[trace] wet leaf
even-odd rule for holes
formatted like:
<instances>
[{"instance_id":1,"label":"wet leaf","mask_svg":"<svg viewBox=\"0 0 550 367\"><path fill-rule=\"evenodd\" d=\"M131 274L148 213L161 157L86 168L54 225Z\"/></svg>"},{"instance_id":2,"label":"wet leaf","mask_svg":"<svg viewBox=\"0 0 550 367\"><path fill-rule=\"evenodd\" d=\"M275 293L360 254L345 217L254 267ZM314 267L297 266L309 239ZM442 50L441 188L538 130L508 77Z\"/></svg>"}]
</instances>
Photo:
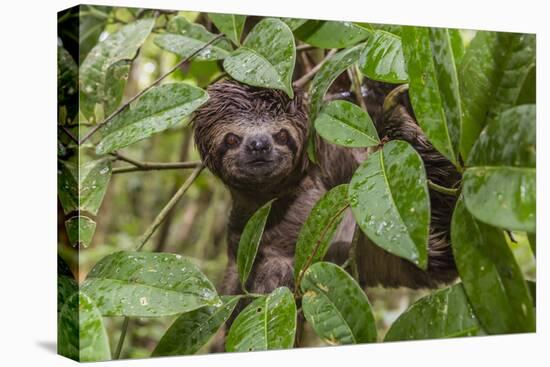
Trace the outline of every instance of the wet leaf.
<instances>
[{"instance_id":1,"label":"wet leaf","mask_svg":"<svg viewBox=\"0 0 550 367\"><path fill-rule=\"evenodd\" d=\"M239 296L221 297L225 299L223 305L219 307L203 307L182 315L177 318L162 337L151 356L187 355L194 354L212 338L229 317L233 311L240 298Z\"/></svg>"},{"instance_id":2,"label":"wet leaf","mask_svg":"<svg viewBox=\"0 0 550 367\"><path fill-rule=\"evenodd\" d=\"M462 101L463 119L462 135L460 145L461 153L465 161L468 157L471 149L486 124L504 110L517 104L521 99L521 93L524 82L528 77L535 64L535 35L494 32L478 31L468 47L462 62L460 72L460 88Z\"/></svg>"},{"instance_id":3,"label":"wet leaf","mask_svg":"<svg viewBox=\"0 0 550 367\"><path fill-rule=\"evenodd\" d=\"M92 298L104 316L123 316L144 317L167 316L192 311L204 306L216 306L222 304L212 284L190 260L179 255L167 253L117 252L100 260L89 273L81 289Z\"/></svg>"},{"instance_id":4,"label":"wet leaf","mask_svg":"<svg viewBox=\"0 0 550 367\"><path fill-rule=\"evenodd\" d=\"M105 154L127 146L171 127L180 122L208 99L208 96L204 90L184 83L169 83L152 88L136 101L106 124L102 131L103 137L96 149L96 154Z\"/></svg>"},{"instance_id":5,"label":"wet leaf","mask_svg":"<svg viewBox=\"0 0 550 367\"><path fill-rule=\"evenodd\" d=\"M267 18L261 21L250 31L241 47L224 60L224 68L227 73L240 82L254 86L282 90L292 99L294 95L292 85L292 75L294 70L296 54L294 39L291 29L279 19Z\"/></svg>"},{"instance_id":6,"label":"wet leaf","mask_svg":"<svg viewBox=\"0 0 550 367\"><path fill-rule=\"evenodd\" d=\"M409 78L409 94L416 118L423 131L432 144L439 152L456 165L458 165L458 156L462 122L462 117L458 79L450 35L448 29L436 28L404 27L402 34L403 53L406 61Z\"/></svg>"},{"instance_id":7,"label":"wet leaf","mask_svg":"<svg viewBox=\"0 0 550 367\"><path fill-rule=\"evenodd\" d=\"M58 112L58 124L64 125L64 124L73 122L74 119L78 111L78 68L73 58L62 46L57 46L57 96L58 110L64 108L65 110L65 116Z\"/></svg>"},{"instance_id":8,"label":"wet leaf","mask_svg":"<svg viewBox=\"0 0 550 367\"><path fill-rule=\"evenodd\" d=\"M267 203L256 211L248 221L245 226L241 235L239 242L237 254L237 267L242 288L244 289L247 280L253 265L257 252L271 208L273 200Z\"/></svg>"},{"instance_id":9,"label":"wet leaf","mask_svg":"<svg viewBox=\"0 0 550 367\"><path fill-rule=\"evenodd\" d=\"M281 20L287 24L292 31L296 30L298 28L308 21L307 19L287 18L280 18Z\"/></svg>"},{"instance_id":10,"label":"wet leaf","mask_svg":"<svg viewBox=\"0 0 550 367\"><path fill-rule=\"evenodd\" d=\"M155 38L155 44L165 50L175 53L183 58L187 58L200 49L205 48L193 57L197 60L216 60L223 59L230 55L232 48L230 43L224 39L219 39L212 44L204 47L209 42L217 36L205 29L203 25L189 22L184 16L178 16L171 19L167 25L167 33L158 34Z\"/></svg>"},{"instance_id":11,"label":"wet leaf","mask_svg":"<svg viewBox=\"0 0 550 367\"><path fill-rule=\"evenodd\" d=\"M269 296L262 296L257 298L251 303L237 316L232 325L227 336L225 345L227 352L237 352L282 349L293 348L296 330L296 322L297 316L296 305L291 291L285 287L275 289Z\"/></svg>"},{"instance_id":12,"label":"wet leaf","mask_svg":"<svg viewBox=\"0 0 550 367\"><path fill-rule=\"evenodd\" d=\"M137 21L124 26L103 41L98 43L90 52L81 64L79 73L80 81L80 110L87 119L91 122L98 122L95 117L96 105L98 105L103 108L104 115L106 116L112 112L116 106L111 100L113 95L109 79L106 78L108 74L117 74L121 70L113 71L108 71L112 67L118 68L122 67L127 68L141 46L151 31L154 24L154 19L150 18ZM122 89L119 84L114 90L121 91ZM121 94L115 97L119 102L122 96ZM103 107L106 103L109 103L109 108ZM119 83L125 83L125 79Z\"/></svg>"},{"instance_id":13,"label":"wet leaf","mask_svg":"<svg viewBox=\"0 0 550 367\"><path fill-rule=\"evenodd\" d=\"M413 304L394 322L384 338L384 341L391 341L414 340L471 336L484 335L484 332L469 303L463 288L462 284L457 284L448 288L442 289L420 299Z\"/></svg>"},{"instance_id":14,"label":"wet leaf","mask_svg":"<svg viewBox=\"0 0 550 367\"><path fill-rule=\"evenodd\" d=\"M209 17L220 32L224 33L227 37L235 43L235 44L240 45L240 41L246 19L246 16L242 15L226 14L209 13L208 15Z\"/></svg>"},{"instance_id":15,"label":"wet leaf","mask_svg":"<svg viewBox=\"0 0 550 367\"><path fill-rule=\"evenodd\" d=\"M383 149L369 155L367 159L356 171L350 182L348 197L352 210L358 224L365 234L376 244L387 251L412 262L421 269L426 269L429 225L430 221L430 204L425 170L421 157L409 144L403 141L396 140L385 144Z\"/></svg>"},{"instance_id":16,"label":"wet leaf","mask_svg":"<svg viewBox=\"0 0 550 367\"><path fill-rule=\"evenodd\" d=\"M390 83L405 83L409 80L403 54L401 40L397 35L380 30L376 30L370 38L361 54L359 63L362 73L369 78L375 80Z\"/></svg>"},{"instance_id":17,"label":"wet leaf","mask_svg":"<svg viewBox=\"0 0 550 367\"><path fill-rule=\"evenodd\" d=\"M342 50L330 58L323 64L311 83L310 96L311 94L310 111L310 120L314 122L323 105L324 96L330 86L338 76L344 72L359 59L359 56L364 45L359 45L354 47Z\"/></svg>"},{"instance_id":18,"label":"wet leaf","mask_svg":"<svg viewBox=\"0 0 550 367\"><path fill-rule=\"evenodd\" d=\"M536 218L536 105L522 105L510 109L502 113L489 123L480 135L471 152L463 178L463 190L466 207L478 220L499 227L512 230L535 232Z\"/></svg>"},{"instance_id":19,"label":"wet leaf","mask_svg":"<svg viewBox=\"0 0 550 367\"><path fill-rule=\"evenodd\" d=\"M347 272L333 263L320 262L311 266L305 273L301 286L303 294L302 305L305 317L312 326L318 336L329 344L352 344L376 342L377 338L377 332L375 322L369 301L361 288Z\"/></svg>"},{"instance_id":20,"label":"wet leaf","mask_svg":"<svg viewBox=\"0 0 550 367\"><path fill-rule=\"evenodd\" d=\"M333 101L324 107L315 121L315 131L326 140L334 144L349 147L369 147L378 145L380 142L375 126L368 113L353 103L343 101Z\"/></svg>"},{"instance_id":21,"label":"wet leaf","mask_svg":"<svg viewBox=\"0 0 550 367\"><path fill-rule=\"evenodd\" d=\"M80 166L79 175L79 209L94 214L92 215L97 215L112 175L111 160L107 158L87 162Z\"/></svg>"},{"instance_id":22,"label":"wet leaf","mask_svg":"<svg viewBox=\"0 0 550 367\"><path fill-rule=\"evenodd\" d=\"M334 187L320 198L312 209L308 217L300 230L296 245L294 264L294 275L295 281L303 270L308 258L312 256L311 264L322 260L328 249L335 233L344 216L344 210L348 205L347 198L348 184ZM314 251L317 246L317 252Z\"/></svg>"},{"instance_id":23,"label":"wet leaf","mask_svg":"<svg viewBox=\"0 0 550 367\"><path fill-rule=\"evenodd\" d=\"M78 181L78 166L71 162L60 160L58 160L57 182L58 184L58 197L65 214L67 214L78 209L79 200L78 199L78 191L79 186Z\"/></svg>"},{"instance_id":24,"label":"wet leaf","mask_svg":"<svg viewBox=\"0 0 550 367\"><path fill-rule=\"evenodd\" d=\"M77 215L72 217L65 221L65 225L67 232L68 237L71 245L75 247L79 245L86 247L90 244L94 234L96 226L96 222L89 218L81 215Z\"/></svg>"},{"instance_id":25,"label":"wet leaf","mask_svg":"<svg viewBox=\"0 0 550 367\"><path fill-rule=\"evenodd\" d=\"M57 260L58 265L57 272L57 306L58 318L64 304L65 304L72 295L78 292L78 286L74 277L69 267L62 257L58 255Z\"/></svg>"},{"instance_id":26,"label":"wet leaf","mask_svg":"<svg viewBox=\"0 0 550 367\"><path fill-rule=\"evenodd\" d=\"M352 46L366 39L371 33L357 26L351 22L328 21L314 20L308 20L294 31L296 38L312 46L320 48L343 48Z\"/></svg>"},{"instance_id":27,"label":"wet leaf","mask_svg":"<svg viewBox=\"0 0 550 367\"><path fill-rule=\"evenodd\" d=\"M531 297L526 283L511 251L507 244L502 231L478 221L467 211L461 198L453 214L451 230L451 236L454 257L465 291L478 319L489 334L495 334L525 332L535 331L535 317Z\"/></svg>"},{"instance_id":28,"label":"wet leaf","mask_svg":"<svg viewBox=\"0 0 550 367\"><path fill-rule=\"evenodd\" d=\"M79 60L81 65L87 55L98 42L100 36L107 24L108 19L107 17L95 16L91 14L86 16L81 14L78 18L78 33L73 35L79 47ZM113 7L92 5L80 5L80 12L95 12L97 10L106 14L110 14Z\"/></svg>"},{"instance_id":29,"label":"wet leaf","mask_svg":"<svg viewBox=\"0 0 550 367\"><path fill-rule=\"evenodd\" d=\"M63 306L59 316L58 325L58 353L72 359L82 362L89 362L111 360L111 355L108 337L100 312L89 297L84 292L79 292L71 296Z\"/></svg>"}]
</instances>

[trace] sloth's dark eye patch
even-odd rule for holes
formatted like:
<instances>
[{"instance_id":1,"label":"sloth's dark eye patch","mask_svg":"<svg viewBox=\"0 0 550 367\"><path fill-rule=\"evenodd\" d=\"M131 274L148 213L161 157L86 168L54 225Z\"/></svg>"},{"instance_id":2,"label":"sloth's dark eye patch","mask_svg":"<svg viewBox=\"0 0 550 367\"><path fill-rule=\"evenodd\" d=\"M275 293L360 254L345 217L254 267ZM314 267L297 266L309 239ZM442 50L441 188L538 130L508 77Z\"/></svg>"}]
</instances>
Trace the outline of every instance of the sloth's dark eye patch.
<instances>
[{"instance_id":1,"label":"sloth's dark eye patch","mask_svg":"<svg viewBox=\"0 0 550 367\"><path fill-rule=\"evenodd\" d=\"M233 148L238 146L241 140L240 137L232 133L228 133L225 137L224 139L225 143L229 148Z\"/></svg>"},{"instance_id":2,"label":"sloth's dark eye patch","mask_svg":"<svg viewBox=\"0 0 550 367\"><path fill-rule=\"evenodd\" d=\"M286 129L282 129L276 134L275 134L274 138L277 143L283 145L288 143L289 139L289 134L287 130Z\"/></svg>"}]
</instances>

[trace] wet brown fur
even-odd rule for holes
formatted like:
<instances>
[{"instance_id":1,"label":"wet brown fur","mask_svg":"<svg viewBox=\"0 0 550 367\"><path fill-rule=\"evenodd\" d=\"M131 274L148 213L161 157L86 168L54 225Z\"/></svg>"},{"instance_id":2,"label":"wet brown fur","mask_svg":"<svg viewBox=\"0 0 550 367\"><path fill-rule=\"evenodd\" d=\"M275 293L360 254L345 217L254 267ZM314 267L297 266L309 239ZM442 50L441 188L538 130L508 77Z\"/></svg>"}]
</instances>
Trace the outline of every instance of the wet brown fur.
<instances>
[{"instance_id":1,"label":"wet brown fur","mask_svg":"<svg viewBox=\"0 0 550 367\"><path fill-rule=\"evenodd\" d=\"M194 119L195 141L203 160L209 169L223 181L230 190L233 202L228 225L228 265L221 290L222 294L241 294L236 267L236 255L240 235L248 219L262 205L272 198L277 198L272 207L253 269L246 288L251 292L267 293L280 286L293 287L293 260L297 236L312 207L322 195L336 185L349 182L354 171L366 156L364 150L340 148L318 138L317 143L319 165L311 164L307 157L306 148L309 125L306 103L302 92L297 90L293 99L288 98L283 92L244 85L228 79L211 85L208 90L210 100L197 111ZM430 190L432 214L429 248L429 263L427 272L420 270L411 263L388 253L363 238L359 246L359 273L363 286L380 285L389 287L432 288L456 279L456 271L449 240L449 224L455 198ZM224 153L218 146L229 124L246 129L247 125L270 124L274 121L280 125L290 127L297 146L292 158L292 169L286 176L247 186L237 181L224 165ZM392 111L384 116L381 107L385 96L394 86L374 82L370 83L366 100L369 112L373 118L381 137L406 140L419 152L425 163L428 177L434 182L451 188L461 178L450 162L436 152L422 133L415 120L406 98ZM354 223L348 220L336 237L327 256L330 260L340 263L346 259Z\"/></svg>"}]
</instances>

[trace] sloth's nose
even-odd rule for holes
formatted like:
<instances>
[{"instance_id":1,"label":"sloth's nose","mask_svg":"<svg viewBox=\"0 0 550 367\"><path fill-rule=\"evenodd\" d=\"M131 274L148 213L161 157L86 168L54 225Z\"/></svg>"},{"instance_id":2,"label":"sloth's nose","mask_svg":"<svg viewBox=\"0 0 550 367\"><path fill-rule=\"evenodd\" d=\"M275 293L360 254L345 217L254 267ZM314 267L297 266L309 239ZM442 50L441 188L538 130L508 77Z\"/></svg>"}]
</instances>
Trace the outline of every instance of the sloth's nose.
<instances>
[{"instance_id":1,"label":"sloth's nose","mask_svg":"<svg viewBox=\"0 0 550 367\"><path fill-rule=\"evenodd\" d=\"M272 147L271 141L269 136L263 135L257 135L249 138L247 142L247 150L252 153L267 153L271 151Z\"/></svg>"}]
</instances>

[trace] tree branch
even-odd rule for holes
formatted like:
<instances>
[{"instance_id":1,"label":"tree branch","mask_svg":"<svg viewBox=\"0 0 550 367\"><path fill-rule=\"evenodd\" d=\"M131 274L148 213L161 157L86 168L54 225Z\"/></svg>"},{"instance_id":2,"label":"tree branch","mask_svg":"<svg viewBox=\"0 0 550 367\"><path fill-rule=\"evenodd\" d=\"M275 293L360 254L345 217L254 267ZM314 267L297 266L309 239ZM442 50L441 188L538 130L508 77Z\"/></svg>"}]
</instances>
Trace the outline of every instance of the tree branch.
<instances>
[{"instance_id":1,"label":"tree branch","mask_svg":"<svg viewBox=\"0 0 550 367\"><path fill-rule=\"evenodd\" d=\"M300 88L302 87L310 81L320 69L326 61L332 57L336 52L338 50L334 49L333 49L325 56L326 57L307 73L305 74L299 79L293 83L293 86L296 87Z\"/></svg>"},{"instance_id":2,"label":"tree branch","mask_svg":"<svg viewBox=\"0 0 550 367\"><path fill-rule=\"evenodd\" d=\"M148 162L138 161L128 157L118 152L110 153L113 156L118 160L126 162L131 164L133 166L117 167L113 168L112 172L113 174L140 171L163 170L196 168L201 166L202 162L198 161L176 162Z\"/></svg>"},{"instance_id":3,"label":"tree branch","mask_svg":"<svg viewBox=\"0 0 550 367\"><path fill-rule=\"evenodd\" d=\"M112 113L102 122L94 126L82 139L79 144L81 145L100 129L104 126L116 116L124 110L133 102L139 98L149 90L153 87L157 85L169 75L176 70L183 64L188 61L203 50L216 41L223 37L223 33L215 37L200 48L195 51L190 55L179 62L167 72L158 78L152 83L147 87L124 103Z\"/></svg>"},{"instance_id":4,"label":"tree branch","mask_svg":"<svg viewBox=\"0 0 550 367\"><path fill-rule=\"evenodd\" d=\"M58 126L60 130L68 136L71 140L77 144L79 144L78 140L71 132L71 131L64 126L63 125L59 125L61 126Z\"/></svg>"}]
</instances>

